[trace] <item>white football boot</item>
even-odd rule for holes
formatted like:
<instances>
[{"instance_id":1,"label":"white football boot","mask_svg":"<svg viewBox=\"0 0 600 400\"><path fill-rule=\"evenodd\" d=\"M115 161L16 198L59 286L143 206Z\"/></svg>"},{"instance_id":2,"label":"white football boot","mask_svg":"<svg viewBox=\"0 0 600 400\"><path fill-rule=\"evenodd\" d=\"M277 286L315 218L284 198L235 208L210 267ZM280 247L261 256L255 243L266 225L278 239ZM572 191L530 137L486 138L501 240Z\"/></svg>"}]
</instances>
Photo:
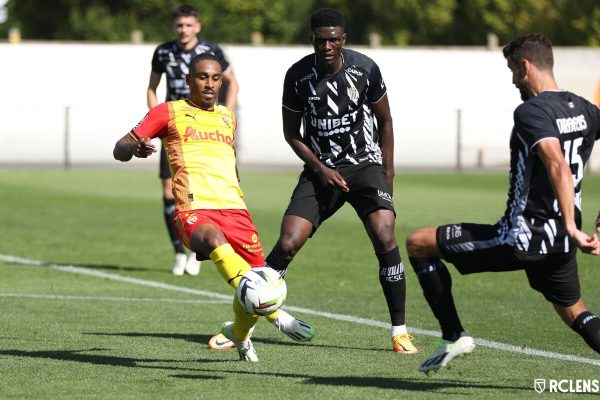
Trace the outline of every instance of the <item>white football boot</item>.
<instances>
[{"instance_id":1,"label":"white football boot","mask_svg":"<svg viewBox=\"0 0 600 400\"><path fill-rule=\"evenodd\" d=\"M221 330L221 334L234 343L239 353L240 361L244 361L257 362L259 361L251 340L240 341L235 338L232 331L234 323L230 321L223 323Z\"/></svg>"},{"instance_id":2,"label":"white football boot","mask_svg":"<svg viewBox=\"0 0 600 400\"><path fill-rule=\"evenodd\" d=\"M471 353L475 347L475 343L473 337L467 332L462 332L456 341L449 341L441 339L438 342L438 346L432 355L419 366L419 371L426 373L437 370L448 365L453 359Z\"/></svg>"},{"instance_id":3,"label":"white football boot","mask_svg":"<svg viewBox=\"0 0 600 400\"><path fill-rule=\"evenodd\" d=\"M271 322L277 329L284 333L293 340L303 342L309 341L315 336L314 328L309 324L301 320L295 318L286 312L280 309L279 313L276 319Z\"/></svg>"},{"instance_id":4,"label":"white football boot","mask_svg":"<svg viewBox=\"0 0 600 400\"><path fill-rule=\"evenodd\" d=\"M199 274L200 273L201 265L201 261L196 260L196 253L192 252L188 256L185 268L185 272L190 275L195 276Z\"/></svg>"},{"instance_id":5,"label":"white football boot","mask_svg":"<svg viewBox=\"0 0 600 400\"><path fill-rule=\"evenodd\" d=\"M188 259L187 255L183 253L176 253L172 270L173 275L180 276L184 274L185 272L186 266Z\"/></svg>"}]
</instances>

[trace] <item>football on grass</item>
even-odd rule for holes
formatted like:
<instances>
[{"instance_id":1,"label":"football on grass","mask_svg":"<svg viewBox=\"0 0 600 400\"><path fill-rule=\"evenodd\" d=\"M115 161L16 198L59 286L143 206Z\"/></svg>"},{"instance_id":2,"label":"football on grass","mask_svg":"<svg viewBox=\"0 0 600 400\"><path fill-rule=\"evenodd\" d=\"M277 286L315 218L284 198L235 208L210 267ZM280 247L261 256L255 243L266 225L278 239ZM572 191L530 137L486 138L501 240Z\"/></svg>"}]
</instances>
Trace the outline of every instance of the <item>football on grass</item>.
<instances>
[{"instance_id":1,"label":"football on grass","mask_svg":"<svg viewBox=\"0 0 600 400\"><path fill-rule=\"evenodd\" d=\"M262 316L270 314L280 308L286 298L287 292L286 282L281 278L278 272L268 267L259 267L253 268L244 274L237 288L236 294L238 299L248 313Z\"/></svg>"}]
</instances>

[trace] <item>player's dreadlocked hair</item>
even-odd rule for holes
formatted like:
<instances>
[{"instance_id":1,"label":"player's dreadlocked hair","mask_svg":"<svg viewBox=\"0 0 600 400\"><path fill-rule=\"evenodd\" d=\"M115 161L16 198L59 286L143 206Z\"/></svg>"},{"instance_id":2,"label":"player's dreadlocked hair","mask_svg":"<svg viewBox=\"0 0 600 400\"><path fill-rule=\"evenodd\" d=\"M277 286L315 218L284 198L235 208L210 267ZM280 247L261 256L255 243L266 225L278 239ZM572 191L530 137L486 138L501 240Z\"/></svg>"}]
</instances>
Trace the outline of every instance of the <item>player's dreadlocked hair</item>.
<instances>
[{"instance_id":1,"label":"player's dreadlocked hair","mask_svg":"<svg viewBox=\"0 0 600 400\"><path fill-rule=\"evenodd\" d=\"M332 8L323 8L316 11L311 15L310 24L311 31L321 27L336 27L338 26L344 28L345 24L343 15L337 10Z\"/></svg>"}]
</instances>

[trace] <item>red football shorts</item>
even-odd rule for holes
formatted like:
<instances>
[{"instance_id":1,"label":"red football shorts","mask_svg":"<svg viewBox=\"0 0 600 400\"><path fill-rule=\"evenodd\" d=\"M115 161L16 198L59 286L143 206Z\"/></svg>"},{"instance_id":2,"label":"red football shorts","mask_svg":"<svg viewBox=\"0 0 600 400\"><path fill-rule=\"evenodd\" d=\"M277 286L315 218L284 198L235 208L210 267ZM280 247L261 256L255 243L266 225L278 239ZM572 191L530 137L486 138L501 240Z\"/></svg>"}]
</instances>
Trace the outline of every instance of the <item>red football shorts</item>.
<instances>
[{"instance_id":1,"label":"red football shorts","mask_svg":"<svg viewBox=\"0 0 600 400\"><path fill-rule=\"evenodd\" d=\"M180 238L186 247L190 248L190 239L194 231L201 225L206 224L210 224L220 229L228 242L232 246L236 253L242 257L251 267L262 266L264 263L264 255L262 245L259 239L258 234L251 217L248 211L244 209L226 209L224 210L200 210L180 211L175 213L174 220L177 233ZM209 259L209 255L197 253L197 260L205 260Z\"/></svg>"}]
</instances>

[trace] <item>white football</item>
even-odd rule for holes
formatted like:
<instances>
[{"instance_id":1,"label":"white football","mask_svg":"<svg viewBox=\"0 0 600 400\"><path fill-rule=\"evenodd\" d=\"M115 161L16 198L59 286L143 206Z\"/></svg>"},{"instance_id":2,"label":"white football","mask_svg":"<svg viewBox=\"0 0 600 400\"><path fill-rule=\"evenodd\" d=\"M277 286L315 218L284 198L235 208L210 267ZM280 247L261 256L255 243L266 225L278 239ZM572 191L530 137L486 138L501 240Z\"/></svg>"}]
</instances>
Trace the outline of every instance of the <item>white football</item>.
<instances>
[{"instance_id":1,"label":"white football","mask_svg":"<svg viewBox=\"0 0 600 400\"><path fill-rule=\"evenodd\" d=\"M287 289L285 280L281 278L278 272L268 267L257 267L250 270L243 275L237 288L236 294L238 299L248 313L262 316L270 314L280 308L285 300L287 293Z\"/></svg>"}]
</instances>

